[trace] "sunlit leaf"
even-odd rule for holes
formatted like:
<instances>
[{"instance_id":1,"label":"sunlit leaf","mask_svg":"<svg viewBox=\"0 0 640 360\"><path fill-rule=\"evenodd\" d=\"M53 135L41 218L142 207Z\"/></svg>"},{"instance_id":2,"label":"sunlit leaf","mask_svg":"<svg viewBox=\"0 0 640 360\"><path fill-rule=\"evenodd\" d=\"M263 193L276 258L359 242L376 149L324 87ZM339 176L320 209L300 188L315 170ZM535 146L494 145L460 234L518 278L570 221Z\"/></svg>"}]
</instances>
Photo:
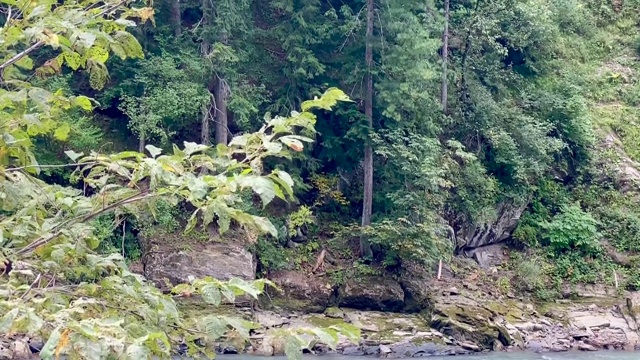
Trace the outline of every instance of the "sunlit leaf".
<instances>
[{"instance_id":1,"label":"sunlit leaf","mask_svg":"<svg viewBox=\"0 0 640 360\"><path fill-rule=\"evenodd\" d=\"M155 158L162 153L162 149L161 149L150 144L149 144L145 146L145 149L150 153L151 157Z\"/></svg>"},{"instance_id":2,"label":"sunlit leaf","mask_svg":"<svg viewBox=\"0 0 640 360\"><path fill-rule=\"evenodd\" d=\"M54 133L54 137L58 140L59 140L63 141L67 139L71 130L71 129L68 123L62 123L55 131Z\"/></svg>"},{"instance_id":3,"label":"sunlit leaf","mask_svg":"<svg viewBox=\"0 0 640 360\"><path fill-rule=\"evenodd\" d=\"M81 153L76 153L76 152L72 150L68 150L64 152L71 160L75 162L76 160L84 155L84 153L80 152Z\"/></svg>"}]
</instances>

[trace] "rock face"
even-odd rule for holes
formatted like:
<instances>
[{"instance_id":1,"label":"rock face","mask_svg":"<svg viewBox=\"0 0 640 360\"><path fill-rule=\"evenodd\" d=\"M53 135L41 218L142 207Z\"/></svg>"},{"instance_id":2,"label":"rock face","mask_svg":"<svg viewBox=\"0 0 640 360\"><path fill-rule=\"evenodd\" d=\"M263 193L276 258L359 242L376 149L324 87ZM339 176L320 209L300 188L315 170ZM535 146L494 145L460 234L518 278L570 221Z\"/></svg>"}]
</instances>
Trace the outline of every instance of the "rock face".
<instances>
[{"instance_id":1,"label":"rock face","mask_svg":"<svg viewBox=\"0 0 640 360\"><path fill-rule=\"evenodd\" d=\"M262 299L268 307L269 302L277 307L310 313L313 312L323 312L326 308L330 306L333 300L333 290L330 284L326 281L314 276L308 276L300 272L290 271L279 271L271 274L269 278L276 286L283 291L280 293L269 290L269 296Z\"/></svg>"},{"instance_id":2,"label":"rock face","mask_svg":"<svg viewBox=\"0 0 640 360\"><path fill-rule=\"evenodd\" d=\"M380 277L368 277L366 278L361 278L356 281L348 281L340 291L339 300L339 306L365 310L398 311L404 308L404 292L400 284L391 279Z\"/></svg>"},{"instance_id":3,"label":"rock face","mask_svg":"<svg viewBox=\"0 0 640 360\"><path fill-rule=\"evenodd\" d=\"M468 250L497 243L504 241L509 237L517 225L521 216L527 205L528 201L524 201L521 203L503 202L499 204L496 210L496 220L477 224L470 223L462 224L456 231L456 249L458 253L464 253Z\"/></svg>"},{"instance_id":4,"label":"rock face","mask_svg":"<svg viewBox=\"0 0 640 360\"><path fill-rule=\"evenodd\" d=\"M143 258L144 274L146 278L154 282L159 288L167 288L166 280L172 285L188 282L188 277L193 276L197 278L211 276L221 280L227 280L233 277L248 280L255 280L256 262L254 257L240 242L216 243L207 243L197 242L191 243L181 249L176 247L184 244L182 239L171 240L159 239L146 239L143 244L144 254Z\"/></svg>"},{"instance_id":5,"label":"rock face","mask_svg":"<svg viewBox=\"0 0 640 360\"><path fill-rule=\"evenodd\" d=\"M478 264L482 269L488 269L493 266L496 266L505 262L504 248L503 244L491 244L493 245L484 246L472 249L466 252L466 255L472 257Z\"/></svg>"}]
</instances>

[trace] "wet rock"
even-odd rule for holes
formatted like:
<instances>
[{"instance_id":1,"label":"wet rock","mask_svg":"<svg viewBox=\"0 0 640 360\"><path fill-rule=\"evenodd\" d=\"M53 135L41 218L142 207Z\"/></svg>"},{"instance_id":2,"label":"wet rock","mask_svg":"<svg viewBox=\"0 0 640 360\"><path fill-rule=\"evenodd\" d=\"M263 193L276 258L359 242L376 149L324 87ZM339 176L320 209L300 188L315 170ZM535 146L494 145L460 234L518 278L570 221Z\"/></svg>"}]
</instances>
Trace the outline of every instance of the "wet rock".
<instances>
[{"instance_id":1,"label":"wet rock","mask_svg":"<svg viewBox=\"0 0 640 360\"><path fill-rule=\"evenodd\" d=\"M388 346L384 345L379 345L379 350L380 354L388 354L392 352L392 351Z\"/></svg>"},{"instance_id":2,"label":"wet rock","mask_svg":"<svg viewBox=\"0 0 640 360\"><path fill-rule=\"evenodd\" d=\"M564 352L569 351L570 347L568 345L560 344L556 344L558 345L553 345L549 350L552 352Z\"/></svg>"},{"instance_id":3,"label":"wet rock","mask_svg":"<svg viewBox=\"0 0 640 360\"><path fill-rule=\"evenodd\" d=\"M583 343L579 343L581 344L578 344L578 350L583 351L598 351L598 349L594 346L587 344Z\"/></svg>"},{"instance_id":4,"label":"wet rock","mask_svg":"<svg viewBox=\"0 0 640 360\"><path fill-rule=\"evenodd\" d=\"M530 341L527 345L526 347L527 349L537 353L539 352L543 352L548 347L543 344L543 343L536 341Z\"/></svg>"},{"instance_id":5,"label":"wet rock","mask_svg":"<svg viewBox=\"0 0 640 360\"><path fill-rule=\"evenodd\" d=\"M460 345L462 348L476 352L478 352L481 350L480 347L472 343L468 342L462 342Z\"/></svg>"},{"instance_id":6,"label":"wet rock","mask_svg":"<svg viewBox=\"0 0 640 360\"><path fill-rule=\"evenodd\" d=\"M269 297L263 299L263 302L270 302L265 305L273 305L282 309L297 311L301 311L306 313L317 312L323 312L331 303L333 292L331 285L322 279L294 271L279 271L271 274L270 279L282 292L276 292L269 290Z\"/></svg>"},{"instance_id":7,"label":"wet rock","mask_svg":"<svg viewBox=\"0 0 640 360\"><path fill-rule=\"evenodd\" d=\"M411 342L405 341L403 342L397 343L390 346L394 354L400 357L407 358L429 356L440 355L444 355L444 352L448 349L444 347L430 342L416 344Z\"/></svg>"},{"instance_id":8,"label":"wet rock","mask_svg":"<svg viewBox=\"0 0 640 360\"><path fill-rule=\"evenodd\" d=\"M357 309L364 310L399 311L403 309L404 305L404 292L399 284L395 281L391 279L380 277L369 277L355 281L350 281L341 289L340 306Z\"/></svg>"},{"instance_id":9,"label":"wet rock","mask_svg":"<svg viewBox=\"0 0 640 360\"><path fill-rule=\"evenodd\" d=\"M344 348L338 352L346 356L361 356L365 355L364 351L358 346L348 346Z\"/></svg>"}]
</instances>

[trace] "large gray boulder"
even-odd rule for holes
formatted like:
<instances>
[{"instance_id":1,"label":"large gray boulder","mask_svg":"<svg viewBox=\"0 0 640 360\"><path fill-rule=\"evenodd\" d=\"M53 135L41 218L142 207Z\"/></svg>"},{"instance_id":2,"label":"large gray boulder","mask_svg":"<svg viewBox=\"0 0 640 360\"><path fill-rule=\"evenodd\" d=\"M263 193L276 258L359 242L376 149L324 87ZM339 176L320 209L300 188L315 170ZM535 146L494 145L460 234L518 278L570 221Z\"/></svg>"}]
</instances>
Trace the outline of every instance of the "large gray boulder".
<instances>
[{"instance_id":1,"label":"large gray boulder","mask_svg":"<svg viewBox=\"0 0 640 360\"><path fill-rule=\"evenodd\" d=\"M340 291L339 300L339 306L363 310L398 311L402 310L404 306L404 292L399 283L392 279L383 277L372 276L354 279L347 282Z\"/></svg>"},{"instance_id":2,"label":"large gray boulder","mask_svg":"<svg viewBox=\"0 0 640 360\"><path fill-rule=\"evenodd\" d=\"M254 280L256 275L256 261L253 255L245 248L244 244L238 241L216 242L189 241L177 235L165 235L152 238L146 238L142 240L144 253L142 260L144 268L144 275L162 289L182 283L187 283L189 276L200 278L210 276L220 280L228 280L232 278L239 278L245 280Z\"/></svg>"},{"instance_id":3,"label":"large gray boulder","mask_svg":"<svg viewBox=\"0 0 640 360\"><path fill-rule=\"evenodd\" d=\"M272 289L268 289L268 296L265 296L262 301L265 306L273 306L285 310L300 311L306 313L319 313L323 311L332 304L333 298L333 289L330 283L324 279L313 275L309 275L302 272L292 271L278 271L270 274L269 278L281 291L279 292Z\"/></svg>"}]
</instances>

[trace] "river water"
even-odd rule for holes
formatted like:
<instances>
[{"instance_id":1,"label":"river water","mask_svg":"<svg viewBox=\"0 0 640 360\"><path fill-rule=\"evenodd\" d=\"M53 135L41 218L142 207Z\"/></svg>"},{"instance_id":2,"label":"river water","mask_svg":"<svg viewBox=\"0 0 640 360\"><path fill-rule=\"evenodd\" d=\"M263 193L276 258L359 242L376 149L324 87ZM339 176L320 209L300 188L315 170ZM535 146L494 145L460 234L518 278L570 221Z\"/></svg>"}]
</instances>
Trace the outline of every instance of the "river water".
<instances>
[{"instance_id":1,"label":"river water","mask_svg":"<svg viewBox=\"0 0 640 360\"><path fill-rule=\"evenodd\" d=\"M600 352L578 352L556 353L546 353L542 354L527 352L520 352L506 353L502 352L474 355L454 356L438 357L434 356L428 358L434 360L438 359L457 360L640 360L640 352L598 351ZM285 357L273 357L263 358L245 355L222 355L216 357L216 360L285 360ZM324 355L322 356L305 356L303 360L357 360L361 357L353 357L337 355Z\"/></svg>"}]
</instances>

